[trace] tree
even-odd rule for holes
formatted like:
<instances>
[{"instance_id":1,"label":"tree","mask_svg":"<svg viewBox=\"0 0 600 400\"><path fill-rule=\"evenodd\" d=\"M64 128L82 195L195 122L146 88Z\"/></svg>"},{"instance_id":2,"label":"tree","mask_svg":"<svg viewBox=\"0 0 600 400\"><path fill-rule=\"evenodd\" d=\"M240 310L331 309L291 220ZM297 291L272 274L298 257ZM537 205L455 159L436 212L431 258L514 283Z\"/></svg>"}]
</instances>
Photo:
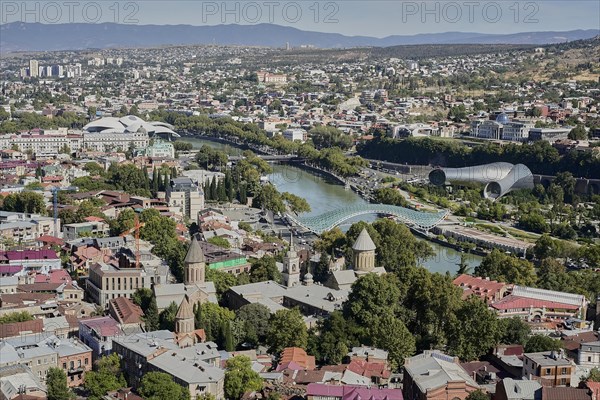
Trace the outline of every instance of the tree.
<instances>
[{"instance_id":1,"label":"tree","mask_svg":"<svg viewBox=\"0 0 600 400\"><path fill-rule=\"evenodd\" d=\"M155 331L159 329L159 317L156 299L153 295L147 309L144 313L145 313L144 317L145 327L146 331L150 332L151 331Z\"/></svg>"},{"instance_id":2,"label":"tree","mask_svg":"<svg viewBox=\"0 0 600 400\"><path fill-rule=\"evenodd\" d=\"M416 344L414 336L410 332L402 321L388 312L384 315L379 317L376 324L371 331L371 335L373 340L373 345L388 351L389 355L388 359L392 370L397 371L404 363L404 359L414 354L416 350Z\"/></svg>"},{"instance_id":3,"label":"tree","mask_svg":"<svg viewBox=\"0 0 600 400\"><path fill-rule=\"evenodd\" d=\"M42 194L30 191L24 191L19 193L12 193L5 197L2 203L2 210L6 211L26 213L35 213L45 215L46 209L44 198Z\"/></svg>"},{"instance_id":4,"label":"tree","mask_svg":"<svg viewBox=\"0 0 600 400\"><path fill-rule=\"evenodd\" d=\"M534 266L528 261L517 258L511 255L506 254L497 249L495 249L484 258L479 266L475 267L474 273L478 276L485 277L502 282L510 283L527 286L535 286L536 278Z\"/></svg>"},{"instance_id":5,"label":"tree","mask_svg":"<svg viewBox=\"0 0 600 400\"><path fill-rule=\"evenodd\" d=\"M502 333L501 342L505 344L516 344L525 345L531 333L531 330L528 324L524 322L521 318L515 316L511 318L504 318L499 320L500 329Z\"/></svg>"},{"instance_id":6,"label":"tree","mask_svg":"<svg viewBox=\"0 0 600 400\"><path fill-rule=\"evenodd\" d=\"M379 316L389 313L395 314L399 311L401 294L399 287L398 289L397 279L393 274L389 274L380 276L376 274L366 274L358 279L352 286L348 299L343 305L343 313L346 318L354 320L360 327L366 328L375 326L378 320Z\"/></svg>"},{"instance_id":7,"label":"tree","mask_svg":"<svg viewBox=\"0 0 600 400\"><path fill-rule=\"evenodd\" d=\"M591 369L589 374L581 379L583 383L584 382L600 382L600 368L595 367Z\"/></svg>"},{"instance_id":8,"label":"tree","mask_svg":"<svg viewBox=\"0 0 600 400\"><path fill-rule=\"evenodd\" d=\"M250 272L250 278L253 283L257 282L261 282L265 281L272 280L276 282L281 282L281 274L277 268L275 258L268 256L263 256L263 257L253 262Z\"/></svg>"},{"instance_id":9,"label":"tree","mask_svg":"<svg viewBox=\"0 0 600 400\"><path fill-rule=\"evenodd\" d=\"M274 314L270 318L266 341L271 354L280 354L283 349L287 347L298 347L306 349L308 336L307 329L301 314L297 308L289 309L279 310Z\"/></svg>"},{"instance_id":10,"label":"tree","mask_svg":"<svg viewBox=\"0 0 600 400\"><path fill-rule=\"evenodd\" d=\"M260 343L264 343L269 326L269 322L271 315L269 310L265 305L257 303L252 303L240 307L236 312L236 319L243 322L246 334L245 340L255 345Z\"/></svg>"},{"instance_id":11,"label":"tree","mask_svg":"<svg viewBox=\"0 0 600 400\"><path fill-rule=\"evenodd\" d=\"M88 398L94 400L101 400L106 394L109 391L115 390L126 386L126 382L122 374L120 366L120 360L117 353L112 353L111 355L100 358L96 363L96 371L89 371L86 373L84 386L87 391L89 396Z\"/></svg>"},{"instance_id":12,"label":"tree","mask_svg":"<svg viewBox=\"0 0 600 400\"><path fill-rule=\"evenodd\" d=\"M7 313L1 316L0 317L0 324L20 322L24 322L33 320L33 316L29 313L26 311L23 311L19 312L13 312Z\"/></svg>"},{"instance_id":13,"label":"tree","mask_svg":"<svg viewBox=\"0 0 600 400\"><path fill-rule=\"evenodd\" d=\"M551 351L559 351L562 347L560 340L554 339L548 336L542 335L532 335L527 341L525 347L525 352L529 353Z\"/></svg>"},{"instance_id":14,"label":"tree","mask_svg":"<svg viewBox=\"0 0 600 400\"><path fill-rule=\"evenodd\" d=\"M144 374L140 383L139 392L142 397L147 400L187 400L191 397L188 389L176 383L170 375L162 372L149 372Z\"/></svg>"},{"instance_id":15,"label":"tree","mask_svg":"<svg viewBox=\"0 0 600 400\"><path fill-rule=\"evenodd\" d=\"M460 260L458 264L457 263L458 268L457 275L468 274L470 273L471 268L468 263L466 255L463 253L461 253Z\"/></svg>"},{"instance_id":16,"label":"tree","mask_svg":"<svg viewBox=\"0 0 600 400\"><path fill-rule=\"evenodd\" d=\"M471 296L457 311L449 327L448 338L448 345L450 353L455 355L466 361L472 361L484 354L491 348L498 344L501 334L497 317L495 313L487 308L487 304L477 297Z\"/></svg>"},{"instance_id":17,"label":"tree","mask_svg":"<svg viewBox=\"0 0 600 400\"><path fill-rule=\"evenodd\" d=\"M198 310L199 321L198 321L200 328L204 329L208 340L217 341L217 344L223 347L221 330L223 325L235 319L235 313L228 309L213 303L203 303Z\"/></svg>"},{"instance_id":18,"label":"tree","mask_svg":"<svg viewBox=\"0 0 600 400\"><path fill-rule=\"evenodd\" d=\"M489 400L490 398L485 392L479 389L475 391L470 393L466 398L465 400Z\"/></svg>"},{"instance_id":19,"label":"tree","mask_svg":"<svg viewBox=\"0 0 600 400\"><path fill-rule=\"evenodd\" d=\"M214 245L218 246L222 248L228 249L232 246L231 245L228 240L223 237L217 236L215 236L210 238L206 241Z\"/></svg>"},{"instance_id":20,"label":"tree","mask_svg":"<svg viewBox=\"0 0 600 400\"><path fill-rule=\"evenodd\" d=\"M336 249L344 247L346 243L346 236L337 226L331 230L325 232L321 234L315 243L314 248L318 251L323 253L330 254Z\"/></svg>"},{"instance_id":21,"label":"tree","mask_svg":"<svg viewBox=\"0 0 600 400\"><path fill-rule=\"evenodd\" d=\"M178 306L175 302L171 302L169 306L162 311L159 315L159 326L161 330L165 330L174 331L175 329L175 320L178 310Z\"/></svg>"},{"instance_id":22,"label":"tree","mask_svg":"<svg viewBox=\"0 0 600 400\"><path fill-rule=\"evenodd\" d=\"M225 272L213 269L208 268L206 271L206 280L214 283L219 298L232 286L238 285L238 280L235 275Z\"/></svg>"},{"instance_id":23,"label":"tree","mask_svg":"<svg viewBox=\"0 0 600 400\"><path fill-rule=\"evenodd\" d=\"M224 381L224 387L225 397L228 399L238 399L242 397L244 393L252 391L259 391L262 387L262 380L258 373L252 370L251 361L247 356L237 356L227 360Z\"/></svg>"},{"instance_id":24,"label":"tree","mask_svg":"<svg viewBox=\"0 0 600 400\"><path fill-rule=\"evenodd\" d=\"M55 367L49 367L47 374L47 379L46 383L47 387L47 396L48 400L69 400L74 398L74 394L70 390L67 384L67 377L65 373L62 369Z\"/></svg>"},{"instance_id":25,"label":"tree","mask_svg":"<svg viewBox=\"0 0 600 400\"><path fill-rule=\"evenodd\" d=\"M571 130L568 135L568 138L572 140L584 140L588 139L588 134L584 126L582 125L577 125L575 128L571 129Z\"/></svg>"}]
</instances>

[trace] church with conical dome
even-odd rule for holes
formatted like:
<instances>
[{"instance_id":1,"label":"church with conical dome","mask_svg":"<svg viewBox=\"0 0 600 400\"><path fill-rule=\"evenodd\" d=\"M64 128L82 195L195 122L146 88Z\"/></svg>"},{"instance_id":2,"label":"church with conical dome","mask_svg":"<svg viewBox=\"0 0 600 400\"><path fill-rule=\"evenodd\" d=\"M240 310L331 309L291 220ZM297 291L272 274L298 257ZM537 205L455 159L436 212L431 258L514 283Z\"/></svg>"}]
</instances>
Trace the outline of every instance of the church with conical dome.
<instances>
[{"instance_id":1,"label":"church with conical dome","mask_svg":"<svg viewBox=\"0 0 600 400\"><path fill-rule=\"evenodd\" d=\"M205 281L207 264L205 256L199 242L195 236L193 236L184 260L183 283L161 284L154 285L153 289L156 299L159 312L165 309L173 302L179 306L179 313L184 305L184 301L187 299L193 314L193 306L208 302L217 303L216 290L214 283ZM193 315L192 316L192 329L193 327Z\"/></svg>"}]
</instances>

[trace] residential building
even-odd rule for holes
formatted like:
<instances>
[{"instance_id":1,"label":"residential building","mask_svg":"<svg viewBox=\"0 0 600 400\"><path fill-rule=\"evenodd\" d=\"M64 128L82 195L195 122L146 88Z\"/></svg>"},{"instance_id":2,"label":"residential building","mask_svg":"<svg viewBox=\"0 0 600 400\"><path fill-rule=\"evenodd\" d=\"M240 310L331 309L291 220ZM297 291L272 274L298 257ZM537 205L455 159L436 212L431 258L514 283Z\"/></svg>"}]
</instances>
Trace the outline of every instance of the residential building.
<instances>
[{"instance_id":1,"label":"residential building","mask_svg":"<svg viewBox=\"0 0 600 400\"><path fill-rule=\"evenodd\" d=\"M379 363L387 365L388 361L388 352L384 350L373 347L362 346L360 347L353 347L351 353L350 351L347 355L352 361L357 360L364 361L372 363Z\"/></svg>"},{"instance_id":2,"label":"residential building","mask_svg":"<svg viewBox=\"0 0 600 400\"><path fill-rule=\"evenodd\" d=\"M31 273L48 275L51 270L57 270L62 268L61 261L57 254L53 250L45 249L40 249L36 250L10 251L0 252L0 276L25 276Z\"/></svg>"},{"instance_id":3,"label":"residential building","mask_svg":"<svg viewBox=\"0 0 600 400\"><path fill-rule=\"evenodd\" d=\"M405 359L404 370L403 394L405 399L410 400L434 400L441 399L464 400L472 392L481 389L469 374L460 366L458 358L449 356L437 351L425 351L424 353Z\"/></svg>"},{"instance_id":4,"label":"residential building","mask_svg":"<svg viewBox=\"0 0 600 400\"><path fill-rule=\"evenodd\" d=\"M157 371L169 374L175 382L189 389L191 399L194 400L208 394L214 396L217 400L224 399L224 371L220 368L221 358L216 346L213 342L199 343L182 348L176 343L176 334L163 330L120 337L113 340L113 349L122 359L125 370L133 387L139 386L140 380L145 373L152 371Z\"/></svg>"},{"instance_id":5,"label":"residential building","mask_svg":"<svg viewBox=\"0 0 600 400\"><path fill-rule=\"evenodd\" d=\"M130 299L126 297L118 297L109 301L109 315L113 317L128 333L134 333L129 330L132 329L140 329L144 327L143 314L144 316L142 309Z\"/></svg>"},{"instance_id":6,"label":"residential building","mask_svg":"<svg viewBox=\"0 0 600 400\"><path fill-rule=\"evenodd\" d=\"M307 140L307 133L305 130L301 129L286 129L283 133L283 137L288 140L293 141L299 141L303 143Z\"/></svg>"},{"instance_id":7,"label":"residential building","mask_svg":"<svg viewBox=\"0 0 600 400\"><path fill-rule=\"evenodd\" d=\"M185 177L172 178L166 192L166 200L169 206L175 209L180 214L195 221L198 217L198 213L205 208L204 199L204 194L200 186L194 182L191 178Z\"/></svg>"},{"instance_id":8,"label":"residential building","mask_svg":"<svg viewBox=\"0 0 600 400\"><path fill-rule=\"evenodd\" d=\"M453 280L453 284L462 288L463 290L463 299L473 295L477 296L487 303L489 304L499 300L507 294L511 288L511 286L504 283L495 281L488 278L477 277L465 274L462 274Z\"/></svg>"},{"instance_id":9,"label":"residential building","mask_svg":"<svg viewBox=\"0 0 600 400\"><path fill-rule=\"evenodd\" d=\"M150 288L151 284L151 276L149 276L144 268L123 268L102 262L99 262L92 265L89 269L89 276L86 282L86 290L92 300L104 308L108 307L108 302L112 299L123 296L130 298L137 289L144 288Z\"/></svg>"},{"instance_id":10,"label":"residential building","mask_svg":"<svg viewBox=\"0 0 600 400\"><path fill-rule=\"evenodd\" d=\"M94 359L108 355L112 352L112 339L116 337L126 335L122 327L115 319L110 316L103 316L84 319L79 321L79 339L92 349ZM127 332L127 334L132 334L138 331Z\"/></svg>"},{"instance_id":11,"label":"residential building","mask_svg":"<svg viewBox=\"0 0 600 400\"><path fill-rule=\"evenodd\" d=\"M575 368L575 363L563 356L562 351L552 351L550 352L524 353L523 358L523 370L522 375L524 379L537 380L544 386L570 386L574 376Z\"/></svg>"},{"instance_id":12,"label":"residential building","mask_svg":"<svg viewBox=\"0 0 600 400\"><path fill-rule=\"evenodd\" d=\"M39 61L32 59L29 62L29 77L39 77Z\"/></svg>"},{"instance_id":13,"label":"residential building","mask_svg":"<svg viewBox=\"0 0 600 400\"><path fill-rule=\"evenodd\" d=\"M315 370L315 357L308 355L304 349L296 347L289 347L284 349L280 355L279 364L282 365L293 362L306 370Z\"/></svg>"},{"instance_id":14,"label":"residential building","mask_svg":"<svg viewBox=\"0 0 600 400\"><path fill-rule=\"evenodd\" d=\"M110 228L107 222L101 221L93 221L91 222L72 223L63 225L63 236L64 240L71 240L76 239L82 237L98 237L109 236Z\"/></svg>"},{"instance_id":15,"label":"residential building","mask_svg":"<svg viewBox=\"0 0 600 400\"><path fill-rule=\"evenodd\" d=\"M0 368L0 399L13 400L29 399L31 400L38 399L42 400L47 398L47 389L40 379L34 375L30 368L25 365L11 365Z\"/></svg>"},{"instance_id":16,"label":"residential building","mask_svg":"<svg viewBox=\"0 0 600 400\"><path fill-rule=\"evenodd\" d=\"M539 400L539 395L542 385L538 382L534 380L515 380L511 378L505 378L496 383L496 392L494 396L494 400Z\"/></svg>"},{"instance_id":17,"label":"residential building","mask_svg":"<svg viewBox=\"0 0 600 400\"><path fill-rule=\"evenodd\" d=\"M403 400L405 397L400 389L381 389L373 387L366 388L347 385L330 385L318 383L312 383L307 386L306 393L307 400L359 400L363 399L376 400Z\"/></svg>"},{"instance_id":18,"label":"residential building","mask_svg":"<svg viewBox=\"0 0 600 400\"><path fill-rule=\"evenodd\" d=\"M6 243L12 243L27 246L32 246L36 245L36 240L42 236L52 236L57 237L59 233L54 231L54 218L42 216L38 214L20 213L16 212L0 211L0 235L4 240L0 241L0 251ZM57 228L60 232L60 218L57 221Z\"/></svg>"},{"instance_id":19,"label":"residential building","mask_svg":"<svg viewBox=\"0 0 600 400\"><path fill-rule=\"evenodd\" d=\"M592 367L596 367L600 366L600 341L595 341L593 342L581 343L579 349L577 361L577 364L581 366Z\"/></svg>"},{"instance_id":20,"label":"residential building","mask_svg":"<svg viewBox=\"0 0 600 400\"><path fill-rule=\"evenodd\" d=\"M39 335L35 334L6 339L0 343L0 367L11 365L25 365L29 367L35 376L43 382L45 382L48 370L51 366L61 368L67 376L67 382L70 387L80 386L83 382L86 371L92 370L92 350L77 339L60 339L54 335Z\"/></svg>"}]
</instances>

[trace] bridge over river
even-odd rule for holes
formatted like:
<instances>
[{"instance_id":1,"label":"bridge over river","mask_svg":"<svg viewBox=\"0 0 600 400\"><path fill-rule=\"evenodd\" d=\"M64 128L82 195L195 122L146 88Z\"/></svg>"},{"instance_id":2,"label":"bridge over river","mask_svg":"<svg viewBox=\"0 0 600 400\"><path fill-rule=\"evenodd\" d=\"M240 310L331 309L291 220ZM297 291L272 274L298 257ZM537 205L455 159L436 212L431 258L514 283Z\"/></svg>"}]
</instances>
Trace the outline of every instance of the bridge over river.
<instances>
[{"instance_id":1,"label":"bridge over river","mask_svg":"<svg viewBox=\"0 0 600 400\"><path fill-rule=\"evenodd\" d=\"M387 215L395 217L399 219L408 225L421 230L426 231L436 226L445 219L450 211L444 210L436 212L423 212L397 206L382 204L375 204L368 203L354 205L329 211L319 215L305 217L292 215L291 213L286 214L289 220L309 231L319 235L324 232L330 230L348 220L361 215L376 214Z\"/></svg>"}]
</instances>

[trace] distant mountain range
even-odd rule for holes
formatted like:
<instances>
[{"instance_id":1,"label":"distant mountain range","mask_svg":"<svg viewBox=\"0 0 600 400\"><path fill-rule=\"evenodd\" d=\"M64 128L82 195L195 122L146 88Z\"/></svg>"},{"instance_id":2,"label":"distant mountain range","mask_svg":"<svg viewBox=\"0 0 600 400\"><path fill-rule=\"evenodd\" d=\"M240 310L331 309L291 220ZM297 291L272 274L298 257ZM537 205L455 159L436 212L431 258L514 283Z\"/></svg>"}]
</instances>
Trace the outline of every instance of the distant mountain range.
<instances>
[{"instance_id":1,"label":"distant mountain range","mask_svg":"<svg viewBox=\"0 0 600 400\"><path fill-rule=\"evenodd\" d=\"M324 48L381 47L422 44L529 44L540 45L591 38L600 34L600 30L586 30L531 32L508 34L491 34L460 32L455 32L409 35L395 35L382 38L363 36L347 36L340 34L305 31L291 27L272 24L199 26L185 25L135 25L108 23L94 24L81 23L63 24L50 24L14 22L0 25L0 51L4 53L19 51L47 51L159 46L166 45L181 45L204 44L259 46L274 47L284 47L287 41L292 47L307 45Z\"/></svg>"}]
</instances>

